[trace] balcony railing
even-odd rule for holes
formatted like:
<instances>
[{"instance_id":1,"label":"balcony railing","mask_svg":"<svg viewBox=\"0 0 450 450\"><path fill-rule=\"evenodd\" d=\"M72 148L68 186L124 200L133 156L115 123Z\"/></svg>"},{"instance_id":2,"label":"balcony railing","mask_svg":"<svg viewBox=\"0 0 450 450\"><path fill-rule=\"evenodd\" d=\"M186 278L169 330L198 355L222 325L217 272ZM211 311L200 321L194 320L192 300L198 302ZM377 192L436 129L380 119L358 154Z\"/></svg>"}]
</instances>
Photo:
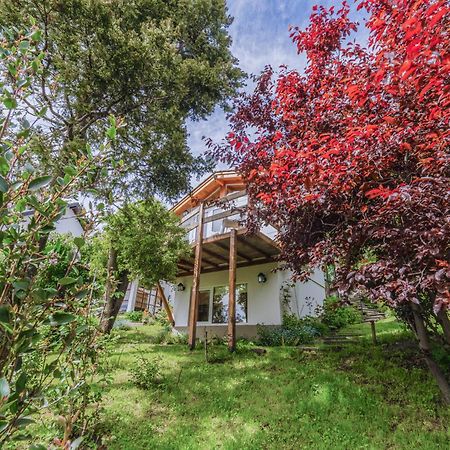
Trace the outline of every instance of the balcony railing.
<instances>
[{"instance_id":1,"label":"balcony railing","mask_svg":"<svg viewBox=\"0 0 450 450\"><path fill-rule=\"evenodd\" d=\"M230 194L216 202L212 205L204 208L204 221L203 238L206 239L213 236L226 233L229 229L227 220L235 222L244 220L246 216L247 204L247 196L245 191L241 191ZM193 209L181 219L181 226L187 230L186 239L193 244L196 240L199 217L199 206Z\"/></svg>"}]
</instances>

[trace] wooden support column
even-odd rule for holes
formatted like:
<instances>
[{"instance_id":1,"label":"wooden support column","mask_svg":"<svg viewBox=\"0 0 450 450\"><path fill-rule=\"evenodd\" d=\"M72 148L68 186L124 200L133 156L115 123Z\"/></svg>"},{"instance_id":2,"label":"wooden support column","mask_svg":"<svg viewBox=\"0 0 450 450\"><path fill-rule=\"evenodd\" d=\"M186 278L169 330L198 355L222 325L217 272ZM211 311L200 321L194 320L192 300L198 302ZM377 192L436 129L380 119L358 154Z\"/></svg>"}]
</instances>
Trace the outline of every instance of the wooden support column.
<instances>
[{"instance_id":1,"label":"wooden support column","mask_svg":"<svg viewBox=\"0 0 450 450\"><path fill-rule=\"evenodd\" d=\"M164 307L167 314L168 319L172 326L175 326L175 323L172 311L166 297L164 292L159 282L158 281L157 286L158 292L162 303Z\"/></svg>"},{"instance_id":2,"label":"wooden support column","mask_svg":"<svg viewBox=\"0 0 450 450\"><path fill-rule=\"evenodd\" d=\"M376 334L375 321L371 320L373 321L370 321L372 337L372 341L374 345L377 345L377 339Z\"/></svg>"},{"instance_id":3,"label":"wooden support column","mask_svg":"<svg viewBox=\"0 0 450 450\"><path fill-rule=\"evenodd\" d=\"M189 319L189 336L188 341L190 350L195 349L196 334L196 330L200 284L200 279L202 256L204 213L204 203L202 202L199 207L195 255L193 274L193 280L191 296Z\"/></svg>"},{"instance_id":4,"label":"wooden support column","mask_svg":"<svg viewBox=\"0 0 450 450\"><path fill-rule=\"evenodd\" d=\"M228 317L228 348L231 352L235 351L236 345L236 267L237 253L236 238L237 234L236 229L231 229L230 234L230 243L229 266L229 294Z\"/></svg>"}]
</instances>

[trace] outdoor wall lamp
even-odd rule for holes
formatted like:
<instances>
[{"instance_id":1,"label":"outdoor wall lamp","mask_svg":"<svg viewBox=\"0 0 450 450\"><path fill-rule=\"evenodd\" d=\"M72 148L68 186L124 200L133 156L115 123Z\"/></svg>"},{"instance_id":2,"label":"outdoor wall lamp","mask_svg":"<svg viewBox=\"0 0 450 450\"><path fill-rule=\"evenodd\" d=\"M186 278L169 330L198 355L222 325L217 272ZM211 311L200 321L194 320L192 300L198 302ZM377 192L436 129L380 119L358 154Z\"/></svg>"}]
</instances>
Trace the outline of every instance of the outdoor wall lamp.
<instances>
[{"instance_id":1,"label":"outdoor wall lamp","mask_svg":"<svg viewBox=\"0 0 450 450\"><path fill-rule=\"evenodd\" d=\"M261 273L258 274L257 279L258 277L258 282L261 283L265 283L267 280L267 278L265 274L261 272Z\"/></svg>"},{"instance_id":2,"label":"outdoor wall lamp","mask_svg":"<svg viewBox=\"0 0 450 450\"><path fill-rule=\"evenodd\" d=\"M180 292L185 290L185 286L184 284L180 282L177 286L177 291L179 291Z\"/></svg>"}]
</instances>

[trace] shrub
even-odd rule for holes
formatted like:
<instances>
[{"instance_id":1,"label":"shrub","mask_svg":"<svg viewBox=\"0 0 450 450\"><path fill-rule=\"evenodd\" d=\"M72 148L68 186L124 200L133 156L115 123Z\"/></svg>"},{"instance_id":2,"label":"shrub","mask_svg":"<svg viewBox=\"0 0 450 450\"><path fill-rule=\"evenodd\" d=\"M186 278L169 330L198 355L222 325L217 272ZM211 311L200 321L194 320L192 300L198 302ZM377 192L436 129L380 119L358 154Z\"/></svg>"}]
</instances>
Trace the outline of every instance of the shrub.
<instances>
[{"instance_id":1,"label":"shrub","mask_svg":"<svg viewBox=\"0 0 450 450\"><path fill-rule=\"evenodd\" d=\"M139 356L130 370L133 384L142 389L148 390L158 386L162 384L162 378L160 368L160 363L159 359L151 359Z\"/></svg>"},{"instance_id":2,"label":"shrub","mask_svg":"<svg viewBox=\"0 0 450 450\"><path fill-rule=\"evenodd\" d=\"M125 316L127 319L133 322L142 322L143 318L143 312L141 311L133 311L125 313Z\"/></svg>"},{"instance_id":3,"label":"shrub","mask_svg":"<svg viewBox=\"0 0 450 450\"><path fill-rule=\"evenodd\" d=\"M359 322L361 319L361 313L355 308L353 306L343 305L340 304L340 300L335 296L331 296L326 298L324 304L323 313L321 317L323 323L327 325L331 329L335 330L351 324Z\"/></svg>"},{"instance_id":4,"label":"shrub","mask_svg":"<svg viewBox=\"0 0 450 450\"><path fill-rule=\"evenodd\" d=\"M131 330L130 324L121 319L120 319L116 321L113 326L113 329L117 331L126 331Z\"/></svg>"},{"instance_id":5,"label":"shrub","mask_svg":"<svg viewBox=\"0 0 450 450\"><path fill-rule=\"evenodd\" d=\"M170 331L172 330L172 326L169 321L167 315L167 314L163 307L154 317L155 322L161 324L166 330Z\"/></svg>"},{"instance_id":6,"label":"shrub","mask_svg":"<svg viewBox=\"0 0 450 450\"><path fill-rule=\"evenodd\" d=\"M309 343L326 332L329 328L320 322L317 318L308 317L298 318L294 315L289 315L285 314L283 318L283 324L280 326L269 327L262 325L258 325L259 344L267 346L281 346L279 345L295 346Z\"/></svg>"},{"instance_id":7,"label":"shrub","mask_svg":"<svg viewBox=\"0 0 450 450\"><path fill-rule=\"evenodd\" d=\"M187 345L188 343L188 335L184 333L179 333L177 334L171 333L166 335L164 342L168 344L172 344Z\"/></svg>"}]
</instances>

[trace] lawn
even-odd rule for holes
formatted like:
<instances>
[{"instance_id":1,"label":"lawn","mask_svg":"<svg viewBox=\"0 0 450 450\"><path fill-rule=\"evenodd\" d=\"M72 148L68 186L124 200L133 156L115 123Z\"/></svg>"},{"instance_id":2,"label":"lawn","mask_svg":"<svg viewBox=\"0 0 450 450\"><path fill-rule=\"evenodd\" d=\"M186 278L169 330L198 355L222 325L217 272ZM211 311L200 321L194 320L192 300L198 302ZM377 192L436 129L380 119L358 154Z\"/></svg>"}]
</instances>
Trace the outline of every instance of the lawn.
<instances>
[{"instance_id":1,"label":"lawn","mask_svg":"<svg viewBox=\"0 0 450 450\"><path fill-rule=\"evenodd\" d=\"M356 325L344 331L364 334L359 343L335 347L322 345L317 350L282 347L267 349L267 353L260 356L251 350L252 346L240 344L236 354L230 356L225 347L218 344L210 348L210 362L206 363L203 348L190 353L184 345L156 345L151 343L160 332L158 326L143 326L120 332L121 337L111 361L114 381L105 394L105 409L98 427L108 450L179 449L443 449L449 449L450 411L440 405L439 394L408 335L391 319L377 325L380 345L371 345L369 325ZM163 374L163 385L143 391L132 384L129 369L139 354L158 360Z\"/></svg>"},{"instance_id":2,"label":"lawn","mask_svg":"<svg viewBox=\"0 0 450 450\"><path fill-rule=\"evenodd\" d=\"M373 347L370 343L370 329L367 325L351 327L348 331L361 332L368 336L359 343L336 349L331 347L318 351L303 351L296 348L271 348L262 356L253 353L248 346L241 346L236 355L229 356L223 346L213 346L209 355L214 362L206 363L203 350L190 352L182 345L153 345L148 343L157 331L154 326L142 327L125 332L113 358L114 382L107 393L103 427L105 434L109 434L108 445L109 449L240 449L353 449L357 448L378 449L395 448L448 449L450 412L439 406L439 394L415 350L397 324L390 320L377 325L380 345ZM139 353L159 359L164 375L164 386L147 391L136 388L130 381L128 369Z\"/></svg>"}]
</instances>

